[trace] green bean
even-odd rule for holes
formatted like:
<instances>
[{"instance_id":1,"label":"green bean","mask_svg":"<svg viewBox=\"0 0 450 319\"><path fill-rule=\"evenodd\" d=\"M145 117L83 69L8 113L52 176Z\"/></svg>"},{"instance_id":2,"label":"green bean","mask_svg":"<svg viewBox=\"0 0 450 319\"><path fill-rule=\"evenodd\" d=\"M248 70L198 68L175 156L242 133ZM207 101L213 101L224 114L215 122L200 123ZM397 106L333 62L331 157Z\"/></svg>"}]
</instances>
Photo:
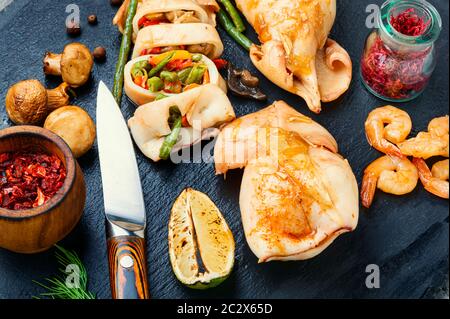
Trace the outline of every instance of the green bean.
<instances>
[{"instance_id":1,"label":"green bean","mask_svg":"<svg viewBox=\"0 0 450 319\"><path fill-rule=\"evenodd\" d=\"M169 114L168 123L171 129L173 129L173 126L176 120L180 117L182 117L181 113L178 107L176 106L171 106L169 109Z\"/></svg>"},{"instance_id":2,"label":"green bean","mask_svg":"<svg viewBox=\"0 0 450 319\"><path fill-rule=\"evenodd\" d=\"M165 81L171 82L175 82L178 81L178 76L176 72L164 71L163 70L160 74L160 78Z\"/></svg>"},{"instance_id":3,"label":"green bean","mask_svg":"<svg viewBox=\"0 0 450 319\"><path fill-rule=\"evenodd\" d=\"M132 68L131 71L131 72L134 78L136 75L140 75L139 72L142 73L143 73L143 70L145 70L145 74L147 74L148 66L149 68L149 64L148 62L144 60L145 61L140 61L135 63Z\"/></svg>"},{"instance_id":4,"label":"green bean","mask_svg":"<svg viewBox=\"0 0 450 319\"><path fill-rule=\"evenodd\" d=\"M168 97L168 96L162 93L158 93L156 97L155 96L155 101L158 101Z\"/></svg>"},{"instance_id":5,"label":"green bean","mask_svg":"<svg viewBox=\"0 0 450 319\"><path fill-rule=\"evenodd\" d=\"M155 76L158 72L159 72L167 65L174 55L175 53L175 51L174 51L148 72L148 76L151 77Z\"/></svg>"},{"instance_id":6,"label":"green bean","mask_svg":"<svg viewBox=\"0 0 450 319\"><path fill-rule=\"evenodd\" d=\"M219 0L220 4L221 2L225 9L225 10L230 16L236 28L239 32L244 32L246 28L244 23L238 11L233 5L230 0Z\"/></svg>"},{"instance_id":7,"label":"green bean","mask_svg":"<svg viewBox=\"0 0 450 319\"><path fill-rule=\"evenodd\" d=\"M192 56L192 60L193 62L197 62L201 61L203 57L202 54L193 54Z\"/></svg>"},{"instance_id":8,"label":"green bean","mask_svg":"<svg viewBox=\"0 0 450 319\"><path fill-rule=\"evenodd\" d=\"M157 92L161 90L164 86L164 84L162 80L158 77L151 77L147 82L148 87L150 92Z\"/></svg>"},{"instance_id":9,"label":"green bean","mask_svg":"<svg viewBox=\"0 0 450 319\"><path fill-rule=\"evenodd\" d=\"M174 114L172 111L169 120L169 124L171 124L171 130L172 130L170 134L166 136L160 149L160 153L159 156L162 160L166 160L168 159L173 148L176 143L177 143L179 135L181 130L182 124L182 117L177 107L178 112ZM171 111L173 108L172 106Z\"/></svg>"},{"instance_id":10,"label":"green bean","mask_svg":"<svg viewBox=\"0 0 450 319\"><path fill-rule=\"evenodd\" d=\"M217 14L217 15L219 22L222 26L227 32L236 42L242 46L248 51L249 51L253 43L235 27L233 23L227 15L226 12L221 9Z\"/></svg>"},{"instance_id":11,"label":"green bean","mask_svg":"<svg viewBox=\"0 0 450 319\"><path fill-rule=\"evenodd\" d=\"M204 74L207 69L206 65L202 64L198 65L196 65L194 66L185 82L187 85L194 83L200 84L202 80Z\"/></svg>"},{"instance_id":12,"label":"green bean","mask_svg":"<svg viewBox=\"0 0 450 319\"><path fill-rule=\"evenodd\" d=\"M178 72L178 76L179 80L180 80L184 83L185 83L192 69L192 67L187 67L189 68L186 68Z\"/></svg>"},{"instance_id":13,"label":"green bean","mask_svg":"<svg viewBox=\"0 0 450 319\"><path fill-rule=\"evenodd\" d=\"M127 62L131 47L131 41L133 29L133 20L136 13L137 8L138 0L130 0L127 17L126 16L125 26L123 34L117 63L114 78L114 83L112 93L120 107L122 97L124 77L124 69Z\"/></svg>"}]
</instances>

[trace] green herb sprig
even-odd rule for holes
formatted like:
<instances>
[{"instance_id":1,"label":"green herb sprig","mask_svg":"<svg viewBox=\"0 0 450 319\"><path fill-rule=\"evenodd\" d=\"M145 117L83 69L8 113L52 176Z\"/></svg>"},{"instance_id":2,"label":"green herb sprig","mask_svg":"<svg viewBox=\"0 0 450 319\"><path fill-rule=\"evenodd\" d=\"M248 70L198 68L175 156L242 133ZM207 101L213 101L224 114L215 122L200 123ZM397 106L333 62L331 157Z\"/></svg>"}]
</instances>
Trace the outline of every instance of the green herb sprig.
<instances>
[{"instance_id":1,"label":"green herb sprig","mask_svg":"<svg viewBox=\"0 0 450 319\"><path fill-rule=\"evenodd\" d=\"M32 281L46 290L47 291L37 296L32 297L35 299L47 298L56 299L96 299L95 294L89 291L88 292L87 284L88 278L86 269L79 257L75 252L67 250L61 246L55 245L57 249L55 256L60 267L59 270L63 275L58 276L51 278L45 278L45 284L34 280ZM76 265L79 270L79 287L69 287L66 283L66 275L67 277L66 268L70 265Z\"/></svg>"}]
</instances>

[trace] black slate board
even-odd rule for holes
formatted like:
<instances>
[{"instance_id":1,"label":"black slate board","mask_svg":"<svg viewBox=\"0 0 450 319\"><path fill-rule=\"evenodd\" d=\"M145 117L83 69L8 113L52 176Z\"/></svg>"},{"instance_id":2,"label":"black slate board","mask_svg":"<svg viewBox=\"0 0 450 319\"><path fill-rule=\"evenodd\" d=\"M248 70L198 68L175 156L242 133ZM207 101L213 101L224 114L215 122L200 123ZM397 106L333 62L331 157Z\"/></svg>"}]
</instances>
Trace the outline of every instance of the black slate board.
<instances>
[{"instance_id":1,"label":"black slate board","mask_svg":"<svg viewBox=\"0 0 450 319\"><path fill-rule=\"evenodd\" d=\"M152 163L137 151L148 216L147 240L150 290L154 298L347 298L417 298L430 296L431 288L442 285L448 272L448 250L449 246L448 201L436 198L425 191L421 186L408 196L399 197L378 193L373 207L369 210L361 209L359 226L355 232L342 236L321 255L311 260L300 262L257 264L257 260L246 244L240 220L238 197L242 172L236 171L229 173L226 180L215 176L212 163L174 165L167 163ZM108 60L103 64L95 64L92 81L78 92L79 96L73 103L82 106L95 118L96 85L101 78L110 88L120 41L118 31L110 24L116 8L111 7L108 0L77 0L82 16L82 35L74 40L65 34L65 7L74 1L31 0L16 0L0 16L0 129L12 125L4 109L4 99L9 86L22 79L37 78L49 86L57 86L58 80L43 77L41 60L46 50L58 52L69 42L75 40L86 44L92 49L99 44L107 48ZM184 287L175 279L170 266L167 243L167 225L170 208L177 195L189 185L210 195L224 214L234 234L236 242L236 264L231 277L222 285L210 291L193 291ZM365 26L366 6L374 2L381 4L381 0L360 1L340 0L338 4L337 18L331 36L347 49L354 61L354 80L348 93L339 101L325 106L321 115L311 114L301 99L285 92L263 79L262 86L272 100L283 99L300 111L321 123L336 137L343 155L347 157L359 181L365 166L380 155L370 148L364 136L363 123L369 111L386 103L370 95L363 87L358 74L358 62L368 30ZM81 223L61 244L77 251L86 265L89 275L89 287L100 298L110 298L104 227L103 205L97 147L80 160L86 179L88 190L87 204ZM414 124L413 135L424 129L431 118L448 113L448 20L449 2L445 0L432 0L442 16L445 26L437 45L439 55L438 66L425 93L414 101L399 105L411 115ZM0 298L29 298L42 290L31 282L57 273L53 250L35 255L21 255L0 249ZM224 32L220 31L225 45L225 57L238 65L255 71L245 51L236 45ZM365 269L368 264L378 264L381 269L381 288L370 290L365 287ZM268 104L231 97L238 116L259 110ZM124 116L129 119L135 107L125 99L122 108ZM85 22L88 14L98 14L99 25L91 27ZM255 42L253 31L247 31Z\"/></svg>"}]
</instances>

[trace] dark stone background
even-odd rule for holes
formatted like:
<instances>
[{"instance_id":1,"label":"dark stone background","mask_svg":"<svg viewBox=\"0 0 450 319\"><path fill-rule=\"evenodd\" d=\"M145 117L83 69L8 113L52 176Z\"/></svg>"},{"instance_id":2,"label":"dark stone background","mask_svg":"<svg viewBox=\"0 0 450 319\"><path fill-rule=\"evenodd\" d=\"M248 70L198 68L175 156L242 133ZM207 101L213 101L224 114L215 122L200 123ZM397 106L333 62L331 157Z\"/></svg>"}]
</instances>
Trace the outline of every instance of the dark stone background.
<instances>
[{"instance_id":1,"label":"dark stone background","mask_svg":"<svg viewBox=\"0 0 450 319\"><path fill-rule=\"evenodd\" d=\"M168 163L152 163L137 151L148 216L147 244L150 290L154 298L373 298L417 298L434 296L448 277L448 250L449 246L448 201L436 198L428 193L420 186L409 195L400 197L379 193L371 210L361 209L359 226L356 231L338 238L325 252L311 260L300 262L257 264L257 260L246 244L240 220L238 200L241 171L235 171L229 174L226 181L214 175L213 164L184 164L176 166ZM111 88L120 41L119 33L110 23L116 9L111 7L108 0L78 0L82 16L82 35L74 40L65 34L66 5L75 1L29 0L15 0L0 16L0 128L12 125L4 109L4 100L8 87L19 80L37 78L52 88L59 83L56 79L44 78L41 61L46 50L57 52L72 40L83 42L91 48L101 45L107 48L108 60L103 64L96 64L90 83L78 91L79 96L72 104L83 106L95 120L95 103L97 83L101 79ZM182 286L173 275L169 262L167 242L167 225L170 208L177 195L188 185L209 194L224 214L234 234L236 242L236 264L231 277L219 287L208 291L193 291ZM336 137L343 155L349 160L360 183L364 166L381 155L366 143L363 124L369 111L386 103L369 94L363 87L358 74L359 59L367 33L365 8L370 3L382 4L381 0L360 1L339 0L337 18L331 36L348 50L354 62L354 79L348 92L340 101L325 106L321 115L311 114L301 99L285 92L263 79L262 87L268 94L271 100L284 99L300 111L321 123ZM86 265L89 275L89 288L100 298L110 298L104 227L103 205L97 147L95 147L79 161L85 174L88 190L86 209L82 220L73 232L62 242L63 246L76 250ZM445 27L437 44L438 66L427 90L418 99L397 106L408 111L414 122L413 135L425 129L430 119L448 113L448 20L449 2L445 0L432 0L442 15ZM0 298L28 298L43 291L31 281L51 276L57 272L53 250L35 255L21 255L0 249ZM245 66L254 71L246 53L221 31L226 50L225 57L241 67ZM375 263L381 267L381 289L368 290L365 285L365 266ZM231 97L238 116L259 110L268 104ZM122 108L124 116L129 119L135 107L125 99ZM97 14L100 22L97 26L87 26L86 17L93 13ZM257 41L251 28L247 33Z\"/></svg>"}]
</instances>

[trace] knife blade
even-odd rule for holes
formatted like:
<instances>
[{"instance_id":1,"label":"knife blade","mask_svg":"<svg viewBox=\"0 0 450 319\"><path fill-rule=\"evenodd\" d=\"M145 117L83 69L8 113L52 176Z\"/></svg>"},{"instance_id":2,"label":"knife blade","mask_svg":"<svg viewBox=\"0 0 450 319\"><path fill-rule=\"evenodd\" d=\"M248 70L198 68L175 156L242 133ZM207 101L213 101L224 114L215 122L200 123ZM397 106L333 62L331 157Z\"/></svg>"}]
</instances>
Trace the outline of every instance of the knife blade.
<instances>
[{"instance_id":1,"label":"knife blade","mask_svg":"<svg viewBox=\"0 0 450 319\"><path fill-rule=\"evenodd\" d=\"M106 85L101 81L98 88L96 116L97 120L97 136L106 220L108 240L108 257L112 295L114 299L148 299L147 269L145 255L145 244L144 233L146 221L146 214L140 178L133 145L127 125L118 105Z\"/></svg>"}]
</instances>

